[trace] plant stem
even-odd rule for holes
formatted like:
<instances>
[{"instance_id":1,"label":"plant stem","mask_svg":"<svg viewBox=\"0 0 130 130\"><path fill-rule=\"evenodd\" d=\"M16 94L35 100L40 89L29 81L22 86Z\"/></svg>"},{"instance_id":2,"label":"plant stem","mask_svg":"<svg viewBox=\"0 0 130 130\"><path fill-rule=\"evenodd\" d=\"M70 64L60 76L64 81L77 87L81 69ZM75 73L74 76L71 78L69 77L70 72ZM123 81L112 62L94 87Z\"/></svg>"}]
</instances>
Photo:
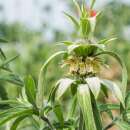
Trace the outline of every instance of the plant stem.
<instances>
[{"instance_id":1,"label":"plant stem","mask_svg":"<svg viewBox=\"0 0 130 130\"><path fill-rule=\"evenodd\" d=\"M44 116L41 116L41 119L47 123L51 130L55 130L49 120L49 119Z\"/></svg>"}]
</instances>

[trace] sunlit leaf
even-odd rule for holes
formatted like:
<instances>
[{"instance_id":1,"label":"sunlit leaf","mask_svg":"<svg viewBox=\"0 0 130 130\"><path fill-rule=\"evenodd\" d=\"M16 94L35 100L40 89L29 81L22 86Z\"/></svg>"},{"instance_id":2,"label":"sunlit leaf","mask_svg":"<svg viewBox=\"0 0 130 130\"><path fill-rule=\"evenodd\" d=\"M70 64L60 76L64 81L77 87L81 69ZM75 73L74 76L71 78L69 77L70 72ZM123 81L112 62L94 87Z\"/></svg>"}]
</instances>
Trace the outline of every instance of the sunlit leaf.
<instances>
[{"instance_id":1,"label":"sunlit leaf","mask_svg":"<svg viewBox=\"0 0 130 130\"><path fill-rule=\"evenodd\" d=\"M59 84L58 87L58 88L56 92L56 98L58 99L64 94L74 81L74 80L67 78L65 78L60 80L56 83Z\"/></svg>"},{"instance_id":2,"label":"sunlit leaf","mask_svg":"<svg viewBox=\"0 0 130 130\"><path fill-rule=\"evenodd\" d=\"M100 91L101 86L100 81L101 80L97 77L92 77L90 78L86 78L86 81L89 87L96 99L97 99Z\"/></svg>"}]
</instances>

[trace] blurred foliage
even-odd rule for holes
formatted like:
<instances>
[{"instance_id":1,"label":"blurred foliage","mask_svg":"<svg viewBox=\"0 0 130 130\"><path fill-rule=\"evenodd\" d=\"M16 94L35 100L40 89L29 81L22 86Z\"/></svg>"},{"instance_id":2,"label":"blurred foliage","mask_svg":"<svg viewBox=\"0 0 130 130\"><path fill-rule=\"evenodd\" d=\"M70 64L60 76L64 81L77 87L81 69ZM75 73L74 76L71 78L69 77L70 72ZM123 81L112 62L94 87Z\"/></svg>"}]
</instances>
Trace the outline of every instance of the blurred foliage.
<instances>
[{"instance_id":1,"label":"blurred foliage","mask_svg":"<svg viewBox=\"0 0 130 130\"><path fill-rule=\"evenodd\" d=\"M119 1L113 1L111 2L105 6L103 12L101 14L100 19L98 25L96 29L96 34L98 38L106 38L107 36L116 37L117 37L117 40L113 42L115 43L113 44L111 44L110 48L119 54L125 62L127 67L129 78L130 76L130 59L129 61L130 53L130 40L128 35L130 32L130 18L129 20L130 14L130 5L123 4L118 2ZM130 78L128 80L130 83ZM127 33L127 37L126 35ZM102 31L99 31L100 30Z\"/></svg>"}]
</instances>

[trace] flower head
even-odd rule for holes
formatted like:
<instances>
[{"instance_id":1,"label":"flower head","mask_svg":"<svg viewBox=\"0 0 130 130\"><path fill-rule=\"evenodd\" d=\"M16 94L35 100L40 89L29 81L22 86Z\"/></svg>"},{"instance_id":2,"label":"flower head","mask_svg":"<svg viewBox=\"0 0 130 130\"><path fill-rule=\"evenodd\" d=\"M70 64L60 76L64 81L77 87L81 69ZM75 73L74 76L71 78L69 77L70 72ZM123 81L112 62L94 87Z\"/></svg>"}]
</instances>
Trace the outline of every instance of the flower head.
<instances>
[{"instance_id":1,"label":"flower head","mask_svg":"<svg viewBox=\"0 0 130 130\"><path fill-rule=\"evenodd\" d=\"M90 17L95 17L97 13L95 10L91 10L90 13Z\"/></svg>"}]
</instances>

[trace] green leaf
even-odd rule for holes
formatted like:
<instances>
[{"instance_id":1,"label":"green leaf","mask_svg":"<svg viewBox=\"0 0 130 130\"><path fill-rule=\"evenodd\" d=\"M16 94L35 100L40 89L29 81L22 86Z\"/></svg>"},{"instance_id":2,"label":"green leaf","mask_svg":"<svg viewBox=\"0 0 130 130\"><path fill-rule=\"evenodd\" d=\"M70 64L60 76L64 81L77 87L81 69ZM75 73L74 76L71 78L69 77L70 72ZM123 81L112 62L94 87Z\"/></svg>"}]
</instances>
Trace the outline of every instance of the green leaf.
<instances>
[{"instance_id":1,"label":"green leaf","mask_svg":"<svg viewBox=\"0 0 130 130\"><path fill-rule=\"evenodd\" d=\"M100 81L98 77L92 77L90 78L86 78L86 81L89 87L93 94L96 99L97 99L100 91L101 86Z\"/></svg>"},{"instance_id":2,"label":"green leaf","mask_svg":"<svg viewBox=\"0 0 130 130\"><path fill-rule=\"evenodd\" d=\"M36 103L38 108L42 109L43 105L44 95L44 91L45 87L43 82L44 80L43 73L45 75L46 70L49 63L56 57L62 55L60 54L65 54L68 52L64 51L61 51L57 52L50 57L43 65L40 70L39 76L38 79L38 87L37 94Z\"/></svg>"},{"instance_id":3,"label":"green leaf","mask_svg":"<svg viewBox=\"0 0 130 130\"><path fill-rule=\"evenodd\" d=\"M1 64L0 63L0 68L1 68L7 65L11 62L15 60L19 55L15 56L11 58L6 60Z\"/></svg>"},{"instance_id":4,"label":"green leaf","mask_svg":"<svg viewBox=\"0 0 130 130\"><path fill-rule=\"evenodd\" d=\"M119 120L114 123L122 130L130 130L130 124L129 124L126 122Z\"/></svg>"},{"instance_id":5,"label":"green leaf","mask_svg":"<svg viewBox=\"0 0 130 130\"><path fill-rule=\"evenodd\" d=\"M19 101L15 100L2 100L1 99L0 104L4 105L2 104L6 105L15 106L21 105L21 103Z\"/></svg>"},{"instance_id":6,"label":"green leaf","mask_svg":"<svg viewBox=\"0 0 130 130\"><path fill-rule=\"evenodd\" d=\"M106 44L117 39L118 38L113 38L109 39L104 39L96 43L99 44Z\"/></svg>"},{"instance_id":7,"label":"green leaf","mask_svg":"<svg viewBox=\"0 0 130 130\"><path fill-rule=\"evenodd\" d=\"M14 74L10 74L6 75L0 75L0 79L1 81L5 81L9 82L13 84L15 84L21 87L23 86L23 82L20 78L20 77Z\"/></svg>"},{"instance_id":8,"label":"green leaf","mask_svg":"<svg viewBox=\"0 0 130 130\"><path fill-rule=\"evenodd\" d=\"M125 106L123 96L119 86L115 85L117 84L113 82L108 80L103 79L102 81L101 79L101 83L105 86L110 90L112 91L112 92L122 104L125 108Z\"/></svg>"},{"instance_id":9,"label":"green leaf","mask_svg":"<svg viewBox=\"0 0 130 130\"><path fill-rule=\"evenodd\" d=\"M64 125L64 121L63 112L61 106L58 102L57 105L56 103L53 109L54 112L56 116L62 127L62 129Z\"/></svg>"},{"instance_id":10,"label":"green leaf","mask_svg":"<svg viewBox=\"0 0 130 130\"><path fill-rule=\"evenodd\" d=\"M7 43L8 41L6 39L0 38L0 43Z\"/></svg>"},{"instance_id":11,"label":"green leaf","mask_svg":"<svg viewBox=\"0 0 130 130\"><path fill-rule=\"evenodd\" d=\"M4 111L0 113L0 125L2 125L11 120L12 119L13 119L20 116L31 115L33 114L33 110L29 108L24 109L26 108L11 108L9 109Z\"/></svg>"},{"instance_id":12,"label":"green leaf","mask_svg":"<svg viewBox=\"0 0 130 130\"><path fill-rule=\"evenodd\" d=\"M33 105L35 105L36 97L36 88L35 83L32 77L33 76L27 76L25 79L25 91L29 102Z\"/></svg>"},{"instance_id":13,"label":"green leaf","mask_svg":"<svg viewBox=\"0 0 130 130\"><path fill-rule=\"evenodd\" d=\"M56 99L59 100L63 94L67 91L70 86L71 88L71 84L75 81L74 80L67 78L66 78L59 80L56 84L57 87L58 85L58 88L56 92Z\"/></svg>"},{"instance_id":14,"label":"green leaf","mask_svg":"<svg viewBox=\"0 0 130 130\"><path fill-rule=\"evenodd\" d=\"M68 46L74 44L73 42L69 41L61 41L58 45L64 44L64 45Z\"/></svg>"},{"instance_id":15,"label":"green leaf","mask_svg":"<svg viewBox=\"0 0 130 130\"><path fill-rule=\"evenodd\" d=\"M80 26L79 25L78 21L71 15L65 12L64 13L73 23L78 30Z\"/></svg>"},{"instance_id":16,"label":"green leaf","mask_svg":"<svg viewBox=\"0 0 130 130\"><path fill-rule=\"evenodd\" d=\"M127 75L127 71L126 67L124 63L121 59L116 53L109 51L104 51L95 55L97 56L107 54L105 55L109 55L115 58L120 64L122 68L122 88L121 89L123 93L123 98L125 99L126 94L127 82L128 76Z\"/></svg>"},{"instance_id":17,"label":"green leaf","mask_svg":"<svg viewBox=\"0 0 130 130\"><path fill-rule=\"evenodd\" d=\"M99 103L98 108L100 111L101 112L103 112L111 110L120 110L120 105L118 104L100 104Z\"/></svg>"},{"instance_id":18,"label":"green leaf","mask_svg":"<svg viewBox=\"0 0 130 130\"><path fill-rule=\"evenodd\" d=\"M1 48L0 47L0 52L1 58L2 60L6 60L6 56Z\"/></svg>"},{"instance_id":19,"label":"green leaf","mask_svg":"<svg viewBox=\"0 0 130 130\"><path fill-rule=\"evenodd\" d=\"M92 92L90 92L91 96L91 101L93 110L94 118L97 130L102 130L102 128L103 128L101 119L100 115L100 111L98 109L97 103L95 97Z\"/></svg>"},{"instance_id":20,"label":"green leaf","mask_svg":"<svg viewBox=\"0 0 130 130\"><path fill-rule=\"evenodd\" d=\"M77 1L75 0L73 0L73 2L75 5L79 13L81 13L81 9Z\"/></svg>"},{"instance_id":21,"label":"green leaf","mask_svg":"<svg viewBox=\"0 0 130 130\"><path fill-rule=\"evenodd\" d=\"M91 97L89 87L87 84L82 84L80 85L79 86L77 92L78 101L83 114L83 116L85 123L85 128L88 130L97 130L96 127L96 126L93 113L91 101Z\"/></svg>"},{"instance_id":22,"label":"green leaf","mask_svg":"<svg viewBox=\"0 0 130 130\"><path fill-rule=\"evenodd\" d=\"M92 1L91 4L90 9L92 9L96 1L97 0L90 0Z\"/></svg>"},{"instance_id":23,"label":"green leaf","mask_svg":"<svg viewBox=\"0 0 130 130\"><path fill-rule=\"evenodd\" d=\"M76 110L77 102L77 96L76 95L72 97L72 101L71 105L68 116L67 115L68 119L74 117L74 114Z\"/></svg>"},{"instance_id":24,"label":"green leaf","mask_svg":"<svg viewBox=\"0 0 130 130\"><path fill-rule=\"evenodd\" d=\"M28 116L21 116L17 118L13 123L10 129L11 130L17 130L18 126L21 122L23 120Z\"/></svg>"},{"instance_id":25,"label":"green leaf","mask_svg":"<svg viewBox=\"0 0 130 130\"><path fill-rule=\"evenodd\" d=\"M130 109L130 91L129 91L126 96L125 101L125 105L127 109Z\"/></svg>"}]
</instances>

